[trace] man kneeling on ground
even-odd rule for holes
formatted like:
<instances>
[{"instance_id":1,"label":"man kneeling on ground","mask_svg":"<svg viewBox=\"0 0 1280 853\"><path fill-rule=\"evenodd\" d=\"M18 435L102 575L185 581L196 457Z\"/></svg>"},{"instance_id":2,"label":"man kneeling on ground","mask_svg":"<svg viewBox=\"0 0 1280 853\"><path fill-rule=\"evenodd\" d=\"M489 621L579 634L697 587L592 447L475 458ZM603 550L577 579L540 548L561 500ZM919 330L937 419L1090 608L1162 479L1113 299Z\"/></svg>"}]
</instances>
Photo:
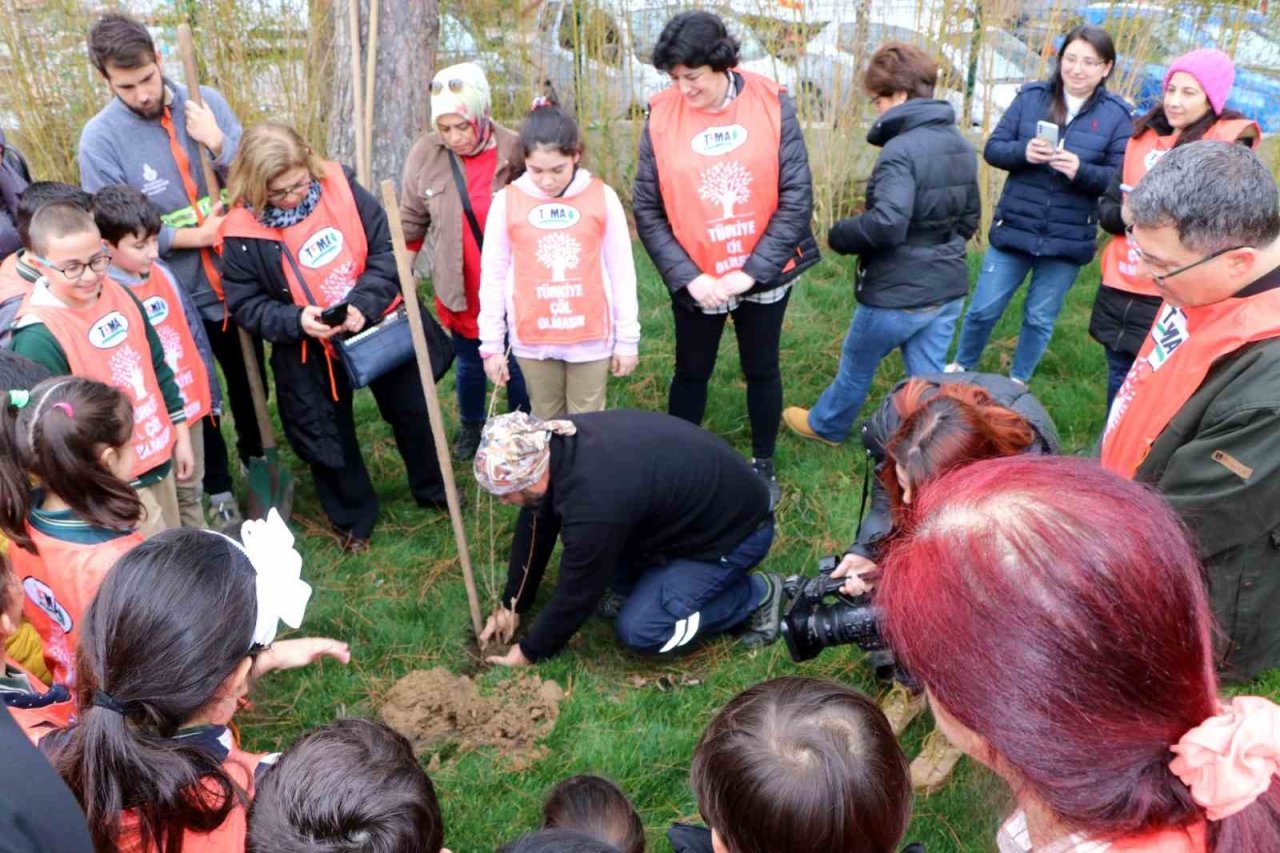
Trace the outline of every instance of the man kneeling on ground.
<instances>
[{"instance_id":1,"label":"man kneeling on ground","mask_svg":"<svg viewBox=\"0 0 1280 853\"><path fill-rule=\"evenodd\" d=\"M743 644L756 648L776 641L783 591L778 575L748 572L763 560L773 542L774 526L767 486L726 442L681 419L650 412L612 410L547 421L519 412L493 418L486 424L474 465L480 485L506 503L522 507L512 546L506 587L500 605L488 619L479 642L513 640L522 615L531 607L558 536L564 544L555 591L528 633L493 663L519 667L558 653L594 611L616 616L616 631L624 647L650 655L672 652L699 638L739 628Z\"/></svg>"}]
</instances>

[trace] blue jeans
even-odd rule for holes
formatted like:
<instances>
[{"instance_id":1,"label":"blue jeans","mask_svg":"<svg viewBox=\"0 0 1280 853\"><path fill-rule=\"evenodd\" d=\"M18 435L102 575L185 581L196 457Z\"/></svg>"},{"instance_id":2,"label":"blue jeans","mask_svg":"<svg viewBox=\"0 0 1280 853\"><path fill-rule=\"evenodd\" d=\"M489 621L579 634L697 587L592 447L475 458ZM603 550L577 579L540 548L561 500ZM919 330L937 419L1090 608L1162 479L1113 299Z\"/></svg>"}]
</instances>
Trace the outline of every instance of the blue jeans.
<instances>
[{"instance_id":1,"label":"blue jeans","mask_svg":"<svg viewBox=\"0 0 1280 853\"><path fill-rule=\"evenodd\" d=\"M1108 369L1107 410L1108 414L1117 394L1135 360L1135 356L1104 346Z\"/></svg>"},{"instance_id":2,"label":"blue jeans","mask_svg":"<svg viewBox=\"0 0 1280 853\"><path fill-rule=\"evenodd\" d=\"M620 643L634 651L647 654L662 654L682 648L695 638L713 635L740 625L758 605L764 591L763 584L754 584L748 572L765 558L773 542L774 526L771 517L718 561L705 561L677 558L646 570L637 578L618 616L615 627ZM614 583L615 589L625 593L622 583Z\"/></svg>"},{"instance_id":3,"label":"blue jeans","mask_svg":"<svg viewBox=\"0 0 1280 853\"><path fill-rule=\"evenodd\" d=\"M994 328L1029 272L1031 279L1024 305L1023 320L1010 372L1011 378L1027 383L1047 348L1066 295L1082 266L1060 258L1038 257L1028 254L989 247L984 257L981 269L963 325L955 361L967 370L976 369Z\"/></svg>"},{"instance_id":4,"label":"blue jeans","mask_svg":"<svg viewBox=\"0 0 1280 853\"><path fill-rule=\"evenodd\" d=\"M450 331L456 355L455 362L455 386L460 419L463 424L484 424L487 415L486 396L488 385L482 358L479 352L480 340L463 337L456 332ZM510 377L507 388L508 411L531 411L524 378L513 354L508 360Z\"/></svg>"},{"instance_id":5,"label":"blue jeans","mask_svg":"<svg viewBox=\"0 0 1280 853\"><path fill-rule=\"evenodd\" d=\"M896 348L901 348L908 376L941 372L945 365L946 353L963 306L963 297L942 304L920 309L889 309L863 305L857 307L843 345L837 375L809 412L809 427L829 441L840 442L846 438L864 403L879 363Z\"/></svg>"}]
</instances>

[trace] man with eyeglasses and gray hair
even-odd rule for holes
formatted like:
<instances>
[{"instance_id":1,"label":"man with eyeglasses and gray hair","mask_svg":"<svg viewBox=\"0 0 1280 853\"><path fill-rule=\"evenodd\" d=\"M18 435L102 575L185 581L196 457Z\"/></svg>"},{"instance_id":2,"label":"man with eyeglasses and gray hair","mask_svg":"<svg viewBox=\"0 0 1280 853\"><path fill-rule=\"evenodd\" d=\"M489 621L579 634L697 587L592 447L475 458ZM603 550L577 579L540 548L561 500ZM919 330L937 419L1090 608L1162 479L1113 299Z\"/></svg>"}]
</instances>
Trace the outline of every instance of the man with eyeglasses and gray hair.
<instances>
[{"instance_id":1,"label":"man with eyeglasses and gray hair","mask_svg":"<svg viewBox=\"0 0 1280 853\"><path fill-rule=\"evenodd\" d=\"M1202 140L1171 150L1146 174L1128 198L1129 243L1154 280L1164 301L1148 336L1111 409L1102 444L1102 465L1123 476L1153 485L1177 509L1194 534L1206 567L1212 606L1224 632L1217 662L1224 678L1243 681L1280 664L1280 196L1272 174L1253 152L1238 144Z\"/></svg>"}]
</instances>

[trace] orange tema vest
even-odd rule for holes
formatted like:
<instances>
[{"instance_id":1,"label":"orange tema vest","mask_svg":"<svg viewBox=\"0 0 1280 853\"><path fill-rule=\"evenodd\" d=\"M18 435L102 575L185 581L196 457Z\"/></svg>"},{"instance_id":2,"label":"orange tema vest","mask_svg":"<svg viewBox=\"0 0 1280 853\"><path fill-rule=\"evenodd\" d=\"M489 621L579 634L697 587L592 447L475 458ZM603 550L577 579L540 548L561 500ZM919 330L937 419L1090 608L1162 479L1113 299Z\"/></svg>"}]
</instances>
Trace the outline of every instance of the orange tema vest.
<instances>
[{"instance_id":1,"label":"orange tema vest","mask_svg":"<svg viewBox=\"0 0 1280 853\"><path fill-rule=\"evenodd\" d=\"M342 302L365 269L368 253L367 241L353 194L340 165L334 162L325 162L319 202L311 214L297 224L283 229L270 228L260 223L248 209L238 206L226 217L221 235L271 240L278 243L296 260L304 281L299 281L288 258L282 258L284 276L295 304L302 306L314 304L327 308Z\"/></svg>"},{"instance_id":2,"label":"orange tema vest","mask_svg":"<svg viewBox=\"0 0 1280 853\"><path fill-rule=\"evenodd\" d=\"M182 853L244 853L247 836L247 807L237 802L221 825L207 834L188 830L182 835ZM256 768L267 755L247 752L234 745L221 765L233 781L252 799L254 793ZM122 817L118 846L119 853L156 853L155 845L144 847L139 838L136 817L127 811ZM218 795L218 789L210 784L206 789L211 796Z\"/></svg>"},{"instance_id":3,"label":"orange tema vest","mask_svg":"<svg viewBox=\"0 0 1280 853\"><path fill-rule=\"evenodd\" d=\"M506 186L507 222L513 257L513 326L520 341L527 344L574 344L608 339L611 332L610 309L603 278L601 252L607 221L604 186L600 178L592 178L585 190L572 198L537 199L514 185Z\"/></svg>"},{"instance_id":4,"label":"orange tema vest","mask_svg":"<svg viewBox=\"0 0 1280 853\"><path fill-rule=\"evenodd\" d=\"M33 744L37 744L44 735L55 729L68 726L75 710L74 696L69 694L67 699L40 707L26 708L8 705L8 710L18 724ZM6 656L5 662L6 666L16 669L26 676L34 692L42 695L50 689L38 678L14 659Z\"/></svg>"},{"instance_id":5,"label":"orange tema vest","mask_svg":"<svg viewBox=\"0 0 1280 853\"><path fill-rule=\"evenodd\" d=\"M104 277L99 301L90 309L31 305L30 299L21 313L35 315L49 329L63 350L73 374L98 380L122 391L133 405L135 460L130 476L136 478L170 460L176 437L152 362L151 350L146 332L147 323L137 304L124 286Z\"/></svg>"},{"instance_id":6,"label":"orange tema vest","mask_svg":"<svg viewBox=\"0 0 1280 853\"><path fill-rule=\"evenodd\" d=\"M24 613L42 639L45 660L53 681L74 688L74 659L81 618L105 576L123 554L144 540L135 532L102 543L86 544L69 542L52 537L28 525L28 532L39 551L36 555L16 546L9 548L9 558L25 592Z\"/></svg>"},{"instance_id":7,"label":"orange tema vest","mask_svg":"<svg viewBox=\"0 0 1280 853\"><path fill-rule=\"evenodd\" d=\"M173 373L184 403L184 412L189 424L193 424L210 413L212 408L209 376L189 328L176 283L169 272L162 264L155 263L148 280L128 286L141 303L162 344L165 359Z\"/></svg>"},{"instance_id":8,"label":"orange tema vest","mask_svg":"<svg viewBox=\"0 0 1280 853\"><path fill-rule=\"evenodd\" d=\"M0 264L0 303L5 303L12 299L23 297L29 294L32 288L32 284L24 279L18 272L18 259L16 251L4 259Z\"/></svg>"},{"instance_id":9,"label":"orange tema vest","mask_svg":"<svg viewBox=\"0 0 1280 853\"><path fill-rule=\"evenodd\" d=\"M1201 385L1215 361L1251 342L1280 336L1280 287L1241 299L1229 299L1210 305L1179 309L1165 303L1112 405L1103 439L1101 461L1105 468L1131 479L1166 426Z\"/></svg>"},{"instance_id":10,"label":"orange tema vest","mask_svg":"<svg viewBox=\"0 0 1280 853\"><path fill-rule=\"evenodd\" d=\"M1102 258L1102 281L1107 287L1147 296L1158 296L1159 292L1151 276L1142 268L1138 255L1131 247L1125 234L1112 237L1104 248ZM1179 136L1176 132L1162 137L1149 127L1140 137L1130 140L1126 148L1122 174L1122 182L1129 187L1136 187L1141 179L1165 153L1172 149ZM1234 142L1251 129L1255 133L1251 147L1256 148L1262 132L1256 122L1240 119L1216 122L1204 135L1203 139L1208 140Z\"/></svg>"},{"instance_id":11,"label":"orange tema vest","mask_svg":"<svg viewBox=\"0 0 1280 853\"><path fill-rule=\"evenodd\" d=\"M762 76L739 70L745 85L724 111L711 113L691 108L673 85L651 99L649 127L665 210L675 237L703 273L719 277L744 266L777 209L781 128L780 85Z\"/></svg>"}]
</instances>

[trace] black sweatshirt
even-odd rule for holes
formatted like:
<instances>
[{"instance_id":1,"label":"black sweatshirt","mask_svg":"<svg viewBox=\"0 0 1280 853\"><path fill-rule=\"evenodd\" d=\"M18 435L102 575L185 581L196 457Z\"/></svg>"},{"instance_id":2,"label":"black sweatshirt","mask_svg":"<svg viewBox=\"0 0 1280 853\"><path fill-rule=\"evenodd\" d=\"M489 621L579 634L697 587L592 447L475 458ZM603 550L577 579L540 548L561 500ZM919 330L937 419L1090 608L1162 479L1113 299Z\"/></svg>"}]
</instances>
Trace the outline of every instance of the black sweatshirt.
<instances>
[{"instance_id":1,"label":"black sweatshirt","mask_svg":"<svg viewBox=\"0 0 1280 853\"><path fill-rule=\"evenodd\" d=\"M550 482L540 508L522 510L514 537L504 600L522 614L530 609L558 536L564 542L555 592L520 645L525 656L534 661L555 655L587 620L616 574L634 578L651 566L675 558L713 561L728 553L767 519L770 510L767 485L725 441L686 421L664 414L626 410L615 410L569 417L579 427L575 436L554 436L551 440Z\"/></svg>"}]
</instances>

